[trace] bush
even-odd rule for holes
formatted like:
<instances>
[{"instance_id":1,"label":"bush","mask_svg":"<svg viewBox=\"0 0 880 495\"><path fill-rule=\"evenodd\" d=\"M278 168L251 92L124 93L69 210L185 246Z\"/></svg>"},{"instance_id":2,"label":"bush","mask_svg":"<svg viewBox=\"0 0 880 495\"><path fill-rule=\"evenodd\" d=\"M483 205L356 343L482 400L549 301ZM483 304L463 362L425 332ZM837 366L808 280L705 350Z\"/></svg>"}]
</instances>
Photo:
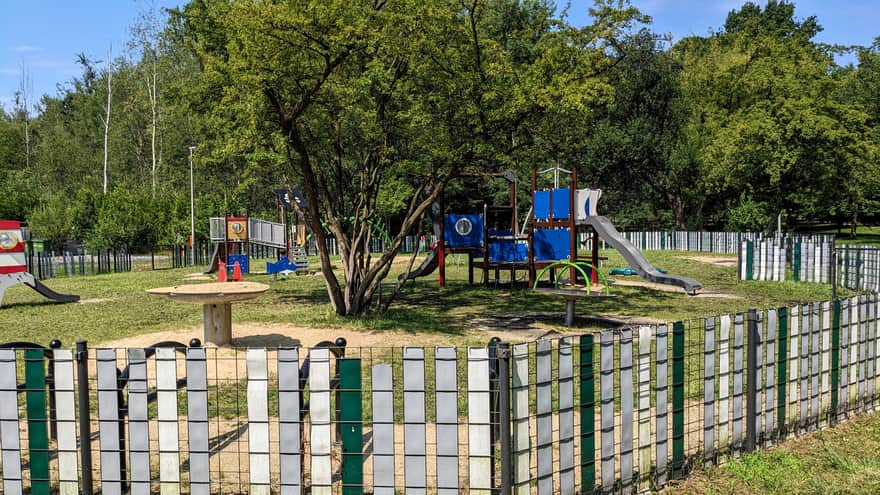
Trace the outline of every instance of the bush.
<instances>
[{"instance_id":1,"label":"bush","mask_svg":"<svg viewBox=\"0 0 880 495\"><path fill-rule=\"evenodd\" d=\"M739 205L728 210L726 217L725 229L729 231L744 232L749 232L762 231L768 226L770 219L766 203L758 202L747 196L744 192L740 198Z\"/></svg>"},{"instance_id":2,"label":"bush","mask_svg":"<svg viewBox=\"0 0 880 495\"><path fill-rule=\"evenodd\" d=\"M60 250L65 242L74 238L74 226L71 220L73 216L73 209L67 198L58 194L50 196L34 209L29 220L29 227L34 238L46 240L48 250Z\"/></svg>"}]
</instances>

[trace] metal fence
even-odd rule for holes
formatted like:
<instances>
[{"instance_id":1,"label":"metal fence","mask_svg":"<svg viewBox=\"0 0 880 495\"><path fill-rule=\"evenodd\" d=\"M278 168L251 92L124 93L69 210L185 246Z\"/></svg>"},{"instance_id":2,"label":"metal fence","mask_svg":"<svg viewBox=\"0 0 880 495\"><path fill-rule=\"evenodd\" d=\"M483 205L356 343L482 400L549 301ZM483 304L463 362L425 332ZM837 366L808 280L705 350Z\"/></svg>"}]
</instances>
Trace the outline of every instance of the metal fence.
<instances>
[{"instance_id":1,"label":"metal fence","mask_svg":"<svg viewBox=\"0 0 880 495\"><path fill-rule=\"evenodd\" d=\"M494 340L488 347L345 347L343 342L325 342L313 348L246 349L208 348L167 342L147 349L61 349L0 349L0 440L5 494L46 493L57 486L60 493L189 493L504 493L526 494L623 492L663 488L672 479L684 477L698 463L710 464L872 411L880 404L880 333L876 295L655 325L613 329L585 335L511 345Z\"/></svg>"},{"instance_id":2,"label":"metal fence","mask_svg":"<svg viewBox=\"0 0 880 495\"><path fill-rule=\"evenodd\" d=\"M28 272L34 275L38 280L68 276L78 276L126 272L131 271L133 258L131 254L124 250L99 250L88 252L72 252L66 251L56 255L54 252L27 253L25 257Z\"/></svg>"}]
</instances>

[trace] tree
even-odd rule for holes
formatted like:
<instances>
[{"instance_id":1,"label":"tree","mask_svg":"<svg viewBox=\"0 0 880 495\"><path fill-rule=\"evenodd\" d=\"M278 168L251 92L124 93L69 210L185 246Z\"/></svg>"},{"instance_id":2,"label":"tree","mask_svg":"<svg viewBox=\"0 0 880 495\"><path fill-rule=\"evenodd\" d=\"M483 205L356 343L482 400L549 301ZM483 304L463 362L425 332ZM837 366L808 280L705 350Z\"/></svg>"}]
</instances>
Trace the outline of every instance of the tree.
<instances>
[{"instance_id":1,"label":"tree","mask_svg":"<svg viewBox=\"0 0 880 495\"><path fill-rule=\"evenodd\" d=\"M103 162L103 194L107 195L108 185L108 161L109 139L112 96L112 76L113 72L112 59L112 45L108 53L108 57L106 65L105 74L107 92L105 110L105 115L103 118L104 131Z\"/></svg>"},{"instance_id":2,"label":"tree","mask_svg":"<svg viewBox=\"0 0 880 495\"><path fill-rule=\"evenodd\" d=\"M256 3L201 0L189 3L181 13L205 67L205 95L215 95L213 114L222 127L217 147L229 155L246 155L249 162L279 165L291 184L299 185L307 199L303 213L319 247L321 265L331 303L339 315L358 315L368 310L405 236L411 232L451 179L469 170L490 171L509 164L511 154L534 136L545 115L560 117L588 112L604 95L607 88L594 71L605 63L606 38L614 35L629 18L615 16L609 4L599 3L600 23L580 30L548 17L532 48L541 55L520 60L523 51L504 46L487 23L502 3L476 0L460 3L431 0L345 2L341 1ZM368 250L378 211L377 199L384 184L403 178L411 185L405 212L385 251L375 259ZM338 240L342 281L332 269L324 228Z\"/></svg>"},{"instance_id":3,"label":"tree","mask_svg":"<svg viewBox=\"0 0 880 495\"><path fill-rule=\"evenodd\" d=\"M132 39L130 43L131 50L138 52L140 59L139 69L143 71L143 78L148 97L150 122L151 190L156 193L158 169L161 165L161 144L159 143L161 106L160 101L160 65L161 59L160 46L163 21L154 1L148 0L137 21L131 28Z\"/></svg>"},{"instance_id":4,"label":"tree","mask_svg":"<svg viewBox=\"0 0 880 495\"><path fill-rule=\"evenodd\" d=\"M864 113L850 102L835 96L840 92L840 78L828 77L835 67L831 55L812 42L810 38L822 29L812 17L800 22L793 18L793 4L770 1L764 10L750 3L728 15L727 31L709 37L682 40L674 47L683 65L682 82L686 97L692 102L691 120L704 144L700 152L707 189L718 205L736 207L742 197L766 206L769 218L774 219L784 210L796 216L814 218L816 213L827 215L822 210L838 192L839 186L833 179L840 164L855 166L872 153L866 145L866 121Z\"/></svg>"}]
</instances>

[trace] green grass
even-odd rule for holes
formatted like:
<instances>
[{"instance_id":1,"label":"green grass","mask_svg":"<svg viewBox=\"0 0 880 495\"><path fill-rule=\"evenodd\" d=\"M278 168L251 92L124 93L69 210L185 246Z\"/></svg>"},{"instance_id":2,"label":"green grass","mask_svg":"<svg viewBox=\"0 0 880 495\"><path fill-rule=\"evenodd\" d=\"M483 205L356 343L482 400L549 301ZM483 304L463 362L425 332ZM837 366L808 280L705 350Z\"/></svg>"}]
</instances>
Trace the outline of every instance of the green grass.
<instances>
[{"instance_id":1,"label":"green grass","mask_svg":"<svg viewBox=\"0 0 880 495\"><path fill-rule=\"evenodd\" d=\"M415 284L408 286L386 314L348 319L336 316L329 305L322 276L302 276L276 280L266 275L250 275L246 279L269 284L272 289L259 299L236 305L233 314L234 322L276 323L332 329L393 330L418 333L445 334L465 342L475 320L488 317L501 322L510 317L538 315L552 327L562 325L563 302L557 298L538 294L526 289L496 289L467 284L466 264L452 255L447 270L447 288L437 289L435 274L417 280ZM146 289L183 283L186 275L196 273L196 269L175 269L52 279L45 282L55 291L80 295L84 303L62 305L47 301L25 286L9 288L0 311L0 341L25 340L43 343L56 337L69 346L82 337L96 344L142 334L199 326L202 321L202 309L196 305L172 303L165 298L147 294ZM687 252L646 252L652 262L670 273L694 278L702 282L706 290L736 295L739 299L694 298L678 292L664 292L636 287L612 287L616 297L580 303L577 312L669 321L744 311L750 307L766 307L831 298L830 286L790 282L738 282L735 269L691 260ZM614 250L601 253L609 258L603 269L626 265ZM387 283L396 280L396 271L392 271ZM583 322L584 331L595 327ZM635 280L639 277L620 277Z\"/></svg>"},{"instance_id":2,"label":"green grass","mask_svg":"<svg viewBox=\"0 0 880 495\"><path fill-rule=\"evenodd\" d=\"M874 226L858 226L856 232L856 238L851 237L851 230L849 225L845 225L839 229L835 226L829 225L798 226L798 233L830 234L835 235L837 244L847 244L870 245L880 246L880 227Z\"/></svg>"},{"instance_id":3,"label":"green grass","mask_svg":"<svg viewBox=\"0 0 880 495\"><path fill-rule=\"evenodd\" d=\"M783 495L858 494L871 494L880 493L880 415L873 414L859 417L837 427L817 432L805 437L788 441L775 448L746 455L739 459L732 460L721 467L695 473L690 478L668 491L674 494L775 494Z\"/></svg>"}]
</instances>

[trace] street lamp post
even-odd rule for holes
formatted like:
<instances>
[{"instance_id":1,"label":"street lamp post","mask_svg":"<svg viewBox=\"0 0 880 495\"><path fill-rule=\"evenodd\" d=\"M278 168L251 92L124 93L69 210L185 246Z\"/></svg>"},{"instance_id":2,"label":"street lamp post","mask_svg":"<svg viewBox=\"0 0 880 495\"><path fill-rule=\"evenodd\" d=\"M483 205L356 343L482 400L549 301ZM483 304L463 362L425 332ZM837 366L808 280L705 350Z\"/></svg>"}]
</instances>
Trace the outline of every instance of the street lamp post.
<instances>
[{"instance_id":1,"label":"street lamp post","mask_svg":"<svg viewBox=\"0 0 880 495\"><path fill-rule=\"evenodd\" d=\"M189 146L190 183L191 217L190 256L191 267L195 265L194 258L194 231L195 233L194 224L194 191L193 168L193 151L196 146Z\"/></svg>"}]
</instances>

